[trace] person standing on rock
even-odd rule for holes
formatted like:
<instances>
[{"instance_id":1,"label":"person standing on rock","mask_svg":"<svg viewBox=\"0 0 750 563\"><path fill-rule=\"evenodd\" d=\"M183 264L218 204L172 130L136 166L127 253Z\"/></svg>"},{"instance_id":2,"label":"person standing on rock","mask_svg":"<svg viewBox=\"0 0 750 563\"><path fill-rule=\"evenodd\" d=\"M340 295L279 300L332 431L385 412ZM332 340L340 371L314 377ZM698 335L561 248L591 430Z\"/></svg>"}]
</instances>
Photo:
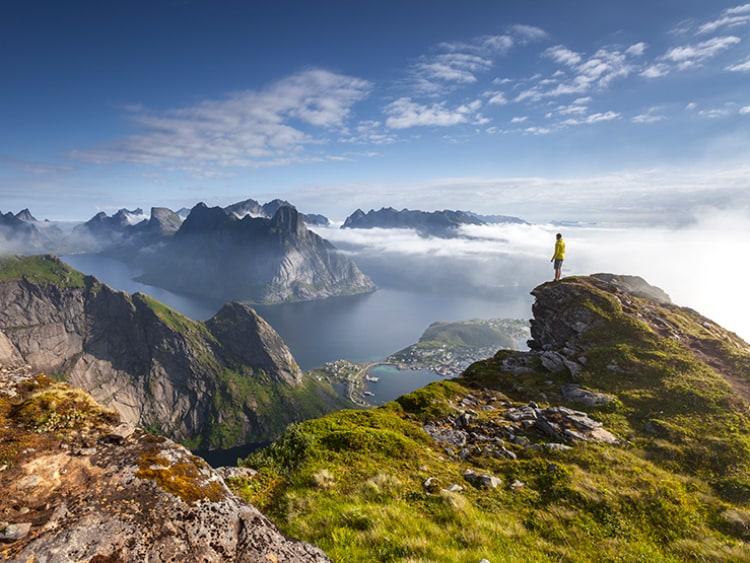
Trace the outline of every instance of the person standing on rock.
<instances>
[{"instance_id":1,"label":"person standing on rock","mask_svg":"<svg viewBox=\"0 0 750 563\"><path fill-rule=\"evenodd\" d=\"M556 240L553 257L552 256L551 262L554 262L554 270L555 272L554 281L559 281L561 276L561 271L565 253L565 243L561 234L557 232L556 236Z\"/></svg>"}]
</instances>

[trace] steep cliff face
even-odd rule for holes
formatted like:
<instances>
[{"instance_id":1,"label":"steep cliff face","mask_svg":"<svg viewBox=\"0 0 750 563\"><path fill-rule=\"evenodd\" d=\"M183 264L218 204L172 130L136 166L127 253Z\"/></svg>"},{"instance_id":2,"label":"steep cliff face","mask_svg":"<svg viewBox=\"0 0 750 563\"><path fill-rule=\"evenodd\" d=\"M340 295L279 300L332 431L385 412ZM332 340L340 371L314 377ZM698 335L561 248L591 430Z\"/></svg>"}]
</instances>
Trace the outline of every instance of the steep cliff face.
<instances>
[{"instance_id":1,"label":"steep cliff face","mask_svg":"<svg viewBox=\"0 0 750 563\"><path fill-rule=\"evenodd\" d=\"M247 215L240 219L234 214L217 207L211 208L201 204L195 206L174 237L152 252L138 257L144 269L142 281L174 290L222 299L261 303L275 303L315 299L373 291L375 286L348 257L339 252L328 242L306 228L303 220L292 206L280 206L271 219Z\"/></svg>"},{"instance_id":2,"label":"steep cliff face","mask_svg":"<svg viewBox=\"0 0 750 563\"><path fill-rule=\"evenodd\" d=\"M269 439L288 423L303 417L322 413L342 403L332 391L304 376L278 334L252 310L239 304L229 304L208 323L194 322L143 294L128 295L79 274L51 256L4 260L6 276L0 275L0 328L25 361L41 372L62 377L74 385L90 392L97 400L121 413L126 421L156 429L172 438L199 447L226 447ZM21 273L35 269L50 275L33 277Z\"/></svg>"},{"instance_id":3,"label":"steep cliff face","mask_svg":"<svg viewBox=\"0 0 750 563\"><path fill-rule=\"evenodd\" d=\"M325 562L330 560L316 547L284 537L273 524L252 506L230 492L220 475L199 458L167 439L153 436L140 428L119 421L116 413L95 403L88 394L42 376L31 376L28 368L17 368L0 353L0 424L3 429L3 444L0 448L0 549L3 561L49 563L75 561L138 563L145 561L199 561L215 563Z\"/></svg>"}]
</instances>

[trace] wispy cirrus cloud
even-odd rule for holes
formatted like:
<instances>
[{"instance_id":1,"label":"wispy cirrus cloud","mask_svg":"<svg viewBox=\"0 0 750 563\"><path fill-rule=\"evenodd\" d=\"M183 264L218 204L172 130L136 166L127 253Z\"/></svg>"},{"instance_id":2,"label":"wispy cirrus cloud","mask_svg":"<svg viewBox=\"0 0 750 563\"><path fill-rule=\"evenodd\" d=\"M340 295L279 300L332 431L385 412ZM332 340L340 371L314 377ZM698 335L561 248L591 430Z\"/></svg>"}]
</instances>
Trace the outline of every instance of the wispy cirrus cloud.
<instances>
[{"instance_id":1,"label":"wispy cirrus cloud","mask_svg":"<svg viewBox=\"0 0 750 563\"><path fill-rule=\"evenodd\" d=\"M680 46L669 49L662 58L666 62L674 64L680 70L686 69L700 65L722 52L739 43L742 40L736 36L725 36L713 38L694 44Z\"/></svg>"},{"instance_id":2,"label":"wispy cirrus cloud","mask_svg":"<svg viewBox=\"0 0 750 563\"><path fill-rule=\"evenodd\" d=\"M750 58L744 59L744 61L732 64L726 67L726 70L733 72L750 72Z\"/></svg>"},{"instance_id":3,"label":"wispy cirrus cloud","mask_svg":"<svg viewBox=\"0 0 750 563\"><path fill-rule=\"evenodd\" d=\"M420 56L408 69L404 85L410 92L410 96L437 96L446 94L460 86L475 83L492 68L496 59L505 56L517 45L525 45L545 39L548 34L540 28L527 25L513 25L505 34L476 36L467 41L442 42L437 45L433 53Z\"/></svg>"},{"instance_id":4,"label":"wispy cirrus cloud","mask_svg":"<svg viewBox=\"0 0 750 563\"><path fill-rule=\"evenodd\" d=\"M372 87L371 82L353 77L315 69L298 73L279 81L260 91L239 91L219 100L207 100L193 106L158 112L149 112L140 107L133 107L130 119L137 132L128 137L96 150L74 153L73 157L79 160L101 163L123 161L174 168L196 174L213 174L230 167L272 166L310 158L304 151L306 147L320 142L327 133L346 133L353 106L368 96Z\"/></svg>"},{"instance_id":5,"label":"wispy cirrus cloud","mask_svg":"<svg viewBox=\"0 0 750 563\"><path fill-rule=\"evenodd\" d=\"M750 4L745 4L724 10L719 18L710 22L705 23L699 27L698 32L700 34L712 33L722 28L732 28L747 25L750 21Z\"/></svg>"}]
</instances>

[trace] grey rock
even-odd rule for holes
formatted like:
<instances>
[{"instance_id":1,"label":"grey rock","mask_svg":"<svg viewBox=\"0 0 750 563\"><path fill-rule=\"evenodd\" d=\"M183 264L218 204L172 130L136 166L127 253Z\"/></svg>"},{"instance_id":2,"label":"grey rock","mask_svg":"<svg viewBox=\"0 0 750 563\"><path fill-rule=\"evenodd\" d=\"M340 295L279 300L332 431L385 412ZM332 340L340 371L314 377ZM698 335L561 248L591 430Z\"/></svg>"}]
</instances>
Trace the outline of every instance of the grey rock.
<instances>
[{"instance_id":1,"label":"grey rock","mask_svg":"<svg viewBox=\"0 0 750 563\"><path fill-rule=\"evenodd\" d=\"M22 539L28 535L31 529L31 523L26 522L18 523L8 523L0 522L0 541L5 542L14 542Z\"/></svg>"},{"instance_id":2,"label":"grey rock","mask_svg":"<svg viewBox=\"0 0 750 563\"><path fill-rule=\"evenodd\" d=\"M581 403L586 406L593 407L605 406L610 404L615 400L613 396L607 394L591 391L583 388L579 385L575 384L566 384L561 387L563 398L566 401Z\"/></svg>"}]
</instances>

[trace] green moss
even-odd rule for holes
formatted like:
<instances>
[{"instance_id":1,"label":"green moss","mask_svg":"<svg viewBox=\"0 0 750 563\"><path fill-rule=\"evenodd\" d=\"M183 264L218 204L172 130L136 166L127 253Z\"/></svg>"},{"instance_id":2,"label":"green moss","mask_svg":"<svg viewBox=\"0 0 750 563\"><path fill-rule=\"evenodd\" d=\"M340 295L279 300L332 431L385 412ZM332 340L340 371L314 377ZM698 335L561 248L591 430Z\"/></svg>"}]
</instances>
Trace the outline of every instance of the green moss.
<instances>
[{"instance_id":1,"label":"green moss","mask_svg":"<svg viewBox=\"0 0 750 563\"><path fill-rule=\"evenodd\" d=\"M0 258L0 281L18 281L26 279L35 283L47 283L62 287L85 287L86 283L84 275L69 266L53 255L35 255L33 256L15 256Z\"/></svg>"},{"instance_id":2,"label":"green moss","mask_svg":"<svg viewBox=\"0 0 750 563\"><path fill-rule=\"evenodd\" d=\"M143 453L138 460L138 469L135 475L141 479L153 481L159 488L181 499L185 502L190 503L202 500L219 501L224 495L224 489L220 481L211 476L208 465L201 459L195 456L186 457L177 461L160 449L153 449Z\"/></svg>"},{"instance_id":3,"label":"green moss","mask_svg":"<svg viewBox=\"0 0 750 563\"><path fill-rule=\"evenodd\" d=\"M9 417L26 428L39 433L67 430L75 430L80 431L85 428L90 428L118 422L120 417L114 410L106 409L100 405L86 392L72 388L65 383L55 382L51 380L36 379L36 389L24 400L10 409Z\"/></svg>"}]
</instances>

